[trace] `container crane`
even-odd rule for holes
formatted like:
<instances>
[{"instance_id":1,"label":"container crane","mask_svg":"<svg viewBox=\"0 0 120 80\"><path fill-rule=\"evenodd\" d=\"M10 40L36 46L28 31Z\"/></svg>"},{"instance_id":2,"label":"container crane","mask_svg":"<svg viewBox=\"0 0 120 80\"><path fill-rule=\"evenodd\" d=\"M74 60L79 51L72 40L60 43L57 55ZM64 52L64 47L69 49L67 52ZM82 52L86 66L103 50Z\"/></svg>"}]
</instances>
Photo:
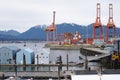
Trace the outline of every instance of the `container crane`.
<instances>
[{"instance_id":1,"label":"container crane","mask_svg":"<svg viewBox=\"0 0 120 80\"><path fill-rule=\"evenodd\" d=\"M95 24L94 22L93 27L93 38L96 39L97 37L96 29L99 29L100 31L99 38L103 38L103 30L100 17L101 13L100 15L100 3L97 3L97 8L96 9L97 11Z\"/></svg>"},{"instance_id":2,"label":"container crane","mask_svg":"<svg viewBox=\"0 0 120 80\"><path fill-rule=\"evenodd\" d=\"M57 39L57 35L55 23L55 13L57 12L53 11L53 20L52 24L47 27L45 31L46 31L46 38L47 42L52 41L56 41Z\"/></svg>"},{"instance_id":3,"label":"container crane","mask_svg":"<svg viewBox=\"0 0 120 80\"><path fill-rule=\"evenodd\" d=\"M116 36L116 27L114 23L113 16L113 5L111 4L109 4L109 17L106 29L106 42L109 43L111 41L108 39L112 38L115 38ZM110 29L111 31L109 34ZM112 31L113 29L113 33Z\"/></svg>"}]
</instances>

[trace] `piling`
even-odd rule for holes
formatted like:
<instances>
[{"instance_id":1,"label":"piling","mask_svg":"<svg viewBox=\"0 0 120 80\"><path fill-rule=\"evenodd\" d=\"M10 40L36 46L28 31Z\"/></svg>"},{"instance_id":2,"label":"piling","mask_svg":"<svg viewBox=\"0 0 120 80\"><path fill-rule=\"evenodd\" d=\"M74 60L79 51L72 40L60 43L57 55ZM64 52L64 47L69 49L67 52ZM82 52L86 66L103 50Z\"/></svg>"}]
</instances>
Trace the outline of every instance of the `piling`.
<instances>
[{"instance_id":1,"label":"piling","mask_svg":"<svg viewBox=\"0 0 120 80\"><path fill-rule=\"evenodd\" d=\"M68 69L68 54L66 55L67 59L67 71Z\"/></svg>"}]
</instances>

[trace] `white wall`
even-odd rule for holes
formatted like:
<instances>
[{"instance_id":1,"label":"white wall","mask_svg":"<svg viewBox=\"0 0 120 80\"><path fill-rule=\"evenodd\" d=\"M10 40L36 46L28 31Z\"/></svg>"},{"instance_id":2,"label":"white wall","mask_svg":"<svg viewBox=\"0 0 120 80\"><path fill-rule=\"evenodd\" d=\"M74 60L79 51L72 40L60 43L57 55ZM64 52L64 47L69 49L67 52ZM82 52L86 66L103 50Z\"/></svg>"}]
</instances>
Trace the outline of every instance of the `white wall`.
<instances>
[{"instance_id":1,"label":"white wall","mask_svg":"<svg viewBox=\"0 0 120 80\"><path fill-rule=\"evenodd\" d=\"M37 54L38 56L38 64L49 64L49 52L47 50L43 49L39 52L40 53L35 54L35 64L37 64Z\"/></svg>"},{"instance_id":2,"label":"white wall","mask_svg":"<svg viewBox=\"0 0 120 80\"><path fill-rule=\"evenodd\" d=\"M76 63L80 62L79 58L80 54L80 51L78 50L51 50L50 53L50 61L53 63L55 63L57 59L57 57L61 56L62 57L62 61L64 65L65 64L67 63L67 59L66 55L68 54L68 62L76 62Z\"/></svg>"},{"instance_id":3,"label":"white wall","mask_svg":"<svg viewBox=\"0 0 120 80\"><path fill-rule=\"evenodd\" d=\"M74 80L120 80L120 74L103 74L102 76L96 75L72 75L71 79L72 77L72 80ZM102 79L100 79L100 78L101 78Z\"/></svg>"}]
</instances>

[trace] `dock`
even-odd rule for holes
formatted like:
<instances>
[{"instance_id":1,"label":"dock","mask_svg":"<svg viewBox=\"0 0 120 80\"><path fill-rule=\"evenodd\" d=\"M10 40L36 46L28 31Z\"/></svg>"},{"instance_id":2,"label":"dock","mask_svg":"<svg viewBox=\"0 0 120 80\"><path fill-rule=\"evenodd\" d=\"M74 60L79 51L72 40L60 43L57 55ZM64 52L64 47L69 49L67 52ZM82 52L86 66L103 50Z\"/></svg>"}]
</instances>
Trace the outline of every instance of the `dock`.
<instances>
[{"instance_id":1,"label":"dock","mask_svg":"<svg viewBox=\"0 0 120 80\"><path fill-rule=\"evenodd\" d=\"M72 75L72 71L60 71L60 73L57 71L46 71L48 72L44 71L38 71L34 72L30 71L25 71L23 72L17 72L17 74L14 72L0 72L0 74L4 74L4 78L3 76L0 76L0 80L3 79L4 80L5 78L14 77L15 77L15 73L17 77L20 78L26 79L31 78L33 78L35 80L45 80L43 79L47 80L50 79L50 78L54 80L58 80L58 78L59 76L61 80L64 80L67 74L67 77L71 78L69 77Z\"/></svg>"},{"instance_id":2,"label":"dock","mask_svg":"<svg viewBox=\"0 0 120 80\"><path fill-rule=\"evenodd\" d=\"M104 58L111 55L109 50L107 49L102 50L99 48L80 48L80 51L81 55L80 53L81 58L85 59L85 56L87 56L87 59L88 61L97 60L101 58Z\"/></svg>"},{"instance_id":3,"label":"dock","mask_svg":"<svg viewBox=\"0 0 120 80\"><path fill-rule=\"evenodd\" d=\"M61 45L51 44L53 45L49 44L50 45L46 44L45 47L49 47L51 51L52 50L80 50L80 57L83 59L85 59L85 56L87 56L88 61L97 60L98 59L107 57L111 55L110 50L105 48L106 49L101 50L103 49L97 48L96 49L95 45L82 44L76 45Z\"/></svg>"},{"instance_id":4,"label":"dock","mask_svg":"<svg viewBox=\"0 0 120 80\"><path fill-rule=\"evenodd\" d=\"M58 71L59 66L60 68L60 66L64 67L67 67L67 64L60 64L62 65L56 64L34 64L22 65L13 64L9 65L0 65L0 69L1 68L7 69L5 70L1 70L0 73L0 79L3 78L3 74L5 78L9 78L8 77L17 75L18 77L27 78L32 78L30 77L35 78L41 79L39 78L44 79L52 78L57 79L58 77L58 72L60 72L60 77L63 78L65 73L64 70L62 70ZM82 64L78 64L80 65L76 64L68 64L69 68L71 66L78 66L79 67L84 65ZM23 70L19 70L18 68L22 68ZM51 68L56 69L56 70L51 70ZM26 69L24 71L24 69L25 67ZM7 70L8 69L12 69L11 70ZM28 67L30 70L27 69Z\"/></svg>"},{"instance_id":5,"label":"dock","mask_svg":"<svg viewBox=\"0 0 120 80\"><path fill-rule=\"evenodd\" d=\"M47 78L52 77L57 78L58 76L58 72L56 70L55 72L51 71L47 72L49 71L45 72L47 71L39 71L41 72L37 71L39 72L26 71L20 71L22 72L17 72L17 76L19 77L28 78L32 77L33 78ZM4 73L4 77L6 77L15 76L15 72L3 72L0 74ZM62 72L61 75L60 73L61 77L63 77Z\"/></svg>"},{"instance_id":6,"label":"dock","mask_svg":"<svg viewBox=\"0 0 120 80\"><path fill-rule=\"evenodd\" d=\"M95 48L95 46L93 45L84 44L74 45L63 45L65 46L60 45L56 45L52 44L54 45L47 45L44 47L48 47L52 50L80 50L80 57L83 59L85 59L85 56L87 56L88 61L96 60L102 58L106 57L111 55L109 49L105 49L101 50L100 48ZM83 62L82 61L82 63L83 63Z\"/></svg>"}]
</instances>

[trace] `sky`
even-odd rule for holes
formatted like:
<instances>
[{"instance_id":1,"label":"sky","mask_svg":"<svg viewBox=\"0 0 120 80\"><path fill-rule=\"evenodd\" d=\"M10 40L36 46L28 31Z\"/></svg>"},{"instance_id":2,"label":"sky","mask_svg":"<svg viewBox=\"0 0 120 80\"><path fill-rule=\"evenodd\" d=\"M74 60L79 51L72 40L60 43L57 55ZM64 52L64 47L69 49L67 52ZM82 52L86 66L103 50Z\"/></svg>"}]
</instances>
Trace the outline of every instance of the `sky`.
<instances>
[{"instance_id":1,"label":"sky","mask_svg":"<svg viewBox=\"0 0 120 80\"><path fill-rule=\"evenodd\" d=\"M0 0L0 30L10 30L12 29L21 32L23 32L36 25L45 25L43 24L49 25L52 23L53 11L56 11L56 22L54 23L58 24L66 22L69 23L75 23L81 25L88 25L95 22L96 16L96 4L99 3L101 4L101 21L103 25L106 25L108 21L109 13L109 4L112 3L113 5L113 10L114 22L117 27L120 27L120 4L120 0Z\"/></svg>"}]
</instances>

